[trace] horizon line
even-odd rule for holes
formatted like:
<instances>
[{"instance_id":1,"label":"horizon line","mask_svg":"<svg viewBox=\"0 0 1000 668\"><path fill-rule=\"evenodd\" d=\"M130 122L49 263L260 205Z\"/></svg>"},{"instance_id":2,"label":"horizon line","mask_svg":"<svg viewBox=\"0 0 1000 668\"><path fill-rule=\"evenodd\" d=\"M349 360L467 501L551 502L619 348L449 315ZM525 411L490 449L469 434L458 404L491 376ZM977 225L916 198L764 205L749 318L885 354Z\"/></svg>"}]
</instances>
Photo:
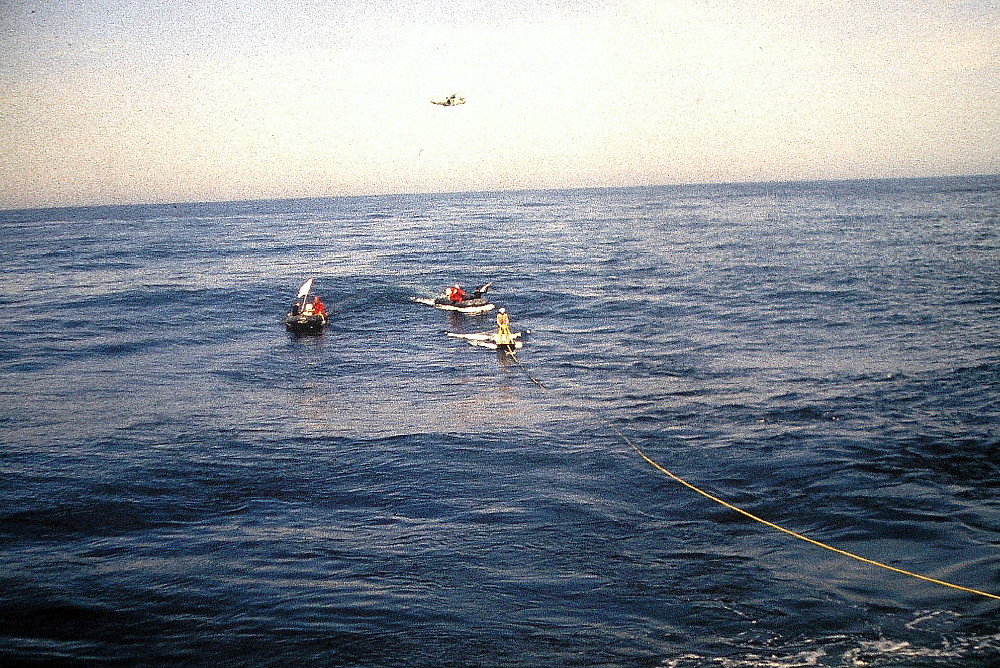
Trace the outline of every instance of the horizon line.
<instances>
[{"instance_id":1,"label":"horizon line","mask_svg":"<svg viewBox=\"0 0 1000 668\"><path fill-rule=\"evenodd\" d=\"M772 179L739 181L697 181L685 182L555 187L528 187L493 189L404 191L379 193L306 195L263 197L178 200L174 201L116 202L81 204L48 205L8 208L0 205L0 214L26 212L127 207L159 207L240 204L259 202L290 202L314 200L355 199L365 199L383 197L412 197L430 195L458 195L569 191L625 190L653 188L772 185L795 184L849 183L873 182L1000 178L1000 173L979 173L975 174L947 174L943 175L825 178Z\"/></svg>"}]
</instances>

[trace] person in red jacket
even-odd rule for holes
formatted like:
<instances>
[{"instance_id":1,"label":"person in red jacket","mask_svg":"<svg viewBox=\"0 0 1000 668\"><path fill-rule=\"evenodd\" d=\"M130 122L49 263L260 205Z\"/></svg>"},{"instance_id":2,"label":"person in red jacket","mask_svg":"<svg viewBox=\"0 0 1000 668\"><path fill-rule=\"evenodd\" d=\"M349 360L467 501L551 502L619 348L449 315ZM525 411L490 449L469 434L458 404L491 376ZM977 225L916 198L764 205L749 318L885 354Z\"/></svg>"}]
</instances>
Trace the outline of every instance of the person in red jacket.
<instances>
[{"instance_id":1,"label":"person in red jacket","mask_svg":"<svg viewBox=\"0 0 1000 668\"><path fill-rule=\"evenodd\" d=\"M460 302L464 300L466 296L464 291L458 283L453 286L446 289L445 293L448 298L454 303Z\"/></svg>"},{"instance_id":2,"label":"person in red jacket","mask_svg":"<svg viewBox=\"0 0 1000 668\"><path fill-rule=\"evenodd\" d=\"M325 318L327 314L326 313L325 306L318 295L314 295L312 302L312 313L320 315Z\"/></svg>"}]
</instances>

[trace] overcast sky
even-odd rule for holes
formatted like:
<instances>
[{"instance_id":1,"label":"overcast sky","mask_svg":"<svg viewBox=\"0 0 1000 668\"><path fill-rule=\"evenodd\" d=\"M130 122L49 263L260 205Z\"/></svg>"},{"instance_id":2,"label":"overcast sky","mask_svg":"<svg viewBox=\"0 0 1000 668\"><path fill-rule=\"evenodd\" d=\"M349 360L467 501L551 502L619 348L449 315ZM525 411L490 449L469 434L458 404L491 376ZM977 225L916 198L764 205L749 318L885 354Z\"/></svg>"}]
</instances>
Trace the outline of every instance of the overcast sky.
<instances>
[{"instance_id":1,"label":"overcast sky","mask_svg":"<svg viewBox=\"0 0 1000 668\"><path fill-rule=\"evenodd\" d=\"M1000 173L1000 3L996 0L949 1L725 0L435 0L0 0L0 208L128 202L163 202L377 193ZM466 97L466 105L447 109L428 102L455 92Z\"/></svg>"}]
</instances>

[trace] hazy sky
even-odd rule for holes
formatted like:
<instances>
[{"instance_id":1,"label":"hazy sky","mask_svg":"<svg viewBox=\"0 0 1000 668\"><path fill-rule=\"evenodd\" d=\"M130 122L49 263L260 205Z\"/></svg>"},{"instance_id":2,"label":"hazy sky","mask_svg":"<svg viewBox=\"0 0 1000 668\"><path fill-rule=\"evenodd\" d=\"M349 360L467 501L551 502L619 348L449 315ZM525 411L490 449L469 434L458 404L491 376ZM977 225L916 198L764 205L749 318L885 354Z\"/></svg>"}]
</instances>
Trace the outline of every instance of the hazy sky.
<instances>
[{"instance_id":1,"label":"hazy sky","mask_svg":"<svg viewBox=\"0 0 1000 668\"><path fill-rule=\"evenodd\" d=\"M161 202L297 196L703 182L997 173L1000 169L1000 2L783 0L503 0L0 0L0 208L126 202ZM455 91L468 99L465 106L446 108L428 103Z\"/></svg>"}]
</instances>

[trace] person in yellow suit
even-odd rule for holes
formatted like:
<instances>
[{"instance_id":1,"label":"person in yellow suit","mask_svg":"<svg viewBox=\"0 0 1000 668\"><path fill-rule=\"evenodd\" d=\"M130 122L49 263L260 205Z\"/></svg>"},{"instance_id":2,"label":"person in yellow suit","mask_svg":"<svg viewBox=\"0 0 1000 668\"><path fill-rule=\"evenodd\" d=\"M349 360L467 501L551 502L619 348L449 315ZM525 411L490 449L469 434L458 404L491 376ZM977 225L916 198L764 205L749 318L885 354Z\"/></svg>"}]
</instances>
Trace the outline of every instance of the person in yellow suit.
<instances>
[{"instance_id":1,"label":"person in yellow suit","mask_svg":"<svg viewBox=\"0 0 1000 668\"><path fill-rule=\"evenodd\" d=\"M499 345L511 345L514 341L510 329L510 320L509 316L504 308L500 308L496 316L497 330L495 337L495 342Z\"/></svg>"}]
</instances>

